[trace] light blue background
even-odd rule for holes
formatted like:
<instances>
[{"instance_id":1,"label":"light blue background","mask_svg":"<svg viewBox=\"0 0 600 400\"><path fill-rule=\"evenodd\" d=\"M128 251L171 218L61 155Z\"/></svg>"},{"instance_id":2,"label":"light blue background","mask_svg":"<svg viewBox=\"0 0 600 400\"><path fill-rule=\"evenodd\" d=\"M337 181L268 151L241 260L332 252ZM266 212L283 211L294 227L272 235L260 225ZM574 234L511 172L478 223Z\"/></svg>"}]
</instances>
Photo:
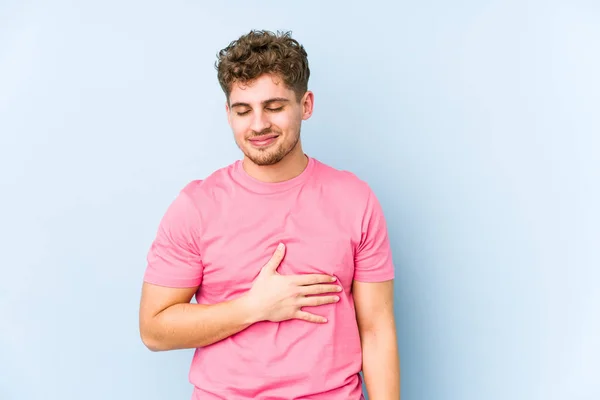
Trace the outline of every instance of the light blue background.
<instances>
[{"instance_id":1,"label":"light blue background","mask_svg":"<svg viewBox=\"0 0 600 400\"><path fill-rule=\"evenodd\" d=\"M0 244L0 400L188 399L192 389L186 379L192 351L150 353L138 339L137 310L146 254L164 210L185 184L241 157L225 119L224 102L213 65L217 51L250 29L290 29L308 51L316 100L315 116L302 126L306 153L338 168L351 170L370 183L386 211L397 269L396 311L402 367L402 400L579 400L600 398L600 7L597 1L549 1L291 2L96 1L0 1Z\"/></svg>"}]
</instances>

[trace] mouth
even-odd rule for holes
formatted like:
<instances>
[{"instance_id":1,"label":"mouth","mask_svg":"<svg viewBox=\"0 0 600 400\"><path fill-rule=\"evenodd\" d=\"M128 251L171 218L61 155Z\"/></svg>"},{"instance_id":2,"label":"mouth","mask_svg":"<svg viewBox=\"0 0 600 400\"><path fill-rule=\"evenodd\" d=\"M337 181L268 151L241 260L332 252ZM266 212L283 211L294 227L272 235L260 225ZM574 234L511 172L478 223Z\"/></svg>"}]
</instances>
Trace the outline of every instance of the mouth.
<instances>
[{"instance_id":1,"label":"mouth","mask_svg":"<svg viewBox=\"0 0 600 400\"><path fill-rule=\"evenodd\" d=\"M255 137L248 140L253 146L258 147L264 147L274 143L279 136L278 134L267 134L269 135L264 135L259 137Z\"/></svg>"}]
</instances>

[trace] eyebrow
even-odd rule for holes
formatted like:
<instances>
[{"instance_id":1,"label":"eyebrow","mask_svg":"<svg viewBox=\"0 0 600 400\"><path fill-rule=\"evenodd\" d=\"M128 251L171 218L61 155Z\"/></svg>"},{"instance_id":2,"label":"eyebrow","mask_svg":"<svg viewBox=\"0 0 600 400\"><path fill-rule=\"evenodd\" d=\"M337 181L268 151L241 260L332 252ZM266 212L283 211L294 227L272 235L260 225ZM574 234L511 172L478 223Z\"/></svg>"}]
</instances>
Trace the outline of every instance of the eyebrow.
<instances>
[{"instance_id":1,"label":"eyebrow","mask_svg":"<svg viewBox=\"0 0 600 400\"><path fill-rule=\"evenodd\" d=\"M275 102L289 102L289 99L280 97L276 98L267 99L261 103L263 106ZM247 107L251 108L250 104L241 102L236 102L230 106L231 108L240 107Z\"/></svg>"}]
</instances>

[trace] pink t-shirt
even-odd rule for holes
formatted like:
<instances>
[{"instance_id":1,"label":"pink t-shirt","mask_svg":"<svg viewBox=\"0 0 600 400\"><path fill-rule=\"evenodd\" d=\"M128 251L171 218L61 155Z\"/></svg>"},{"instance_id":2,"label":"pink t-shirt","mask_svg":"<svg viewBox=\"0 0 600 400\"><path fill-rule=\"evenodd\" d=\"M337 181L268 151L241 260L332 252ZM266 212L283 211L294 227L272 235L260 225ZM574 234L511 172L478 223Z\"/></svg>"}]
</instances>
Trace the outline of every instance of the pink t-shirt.
<instances>
[{"instance_id":1,"label":"pink t-shirt","mask_svg":"<svg viewBox=\"0 0 600 400\"><path fill-rule=\"evenodd\" d=\"M154 284L172 287L200 287L195 297L199 304L213 304L236 298L248 291L261 268L270 258L279 242L286 243L286 254L277 271L282 274L324 273L336 276L343 287L339 302L305 309L329 320L323 325L297 319L278 323L260 322L224 340L196 350L188 377L194 386L194 399L203 400L282 399L363 400L360 375L362 360L361 346L351 288L353 280L368 282L386 281L395 277L385 220L379 203L367 184L349 172L337 170L309 157L307 168L297 177L281 183L266 183L255 180L245 172L240 160L217 171L205 179L193 181L184 187L165 213L149 253L144 281Z\"/></svg>"}]
</instances>

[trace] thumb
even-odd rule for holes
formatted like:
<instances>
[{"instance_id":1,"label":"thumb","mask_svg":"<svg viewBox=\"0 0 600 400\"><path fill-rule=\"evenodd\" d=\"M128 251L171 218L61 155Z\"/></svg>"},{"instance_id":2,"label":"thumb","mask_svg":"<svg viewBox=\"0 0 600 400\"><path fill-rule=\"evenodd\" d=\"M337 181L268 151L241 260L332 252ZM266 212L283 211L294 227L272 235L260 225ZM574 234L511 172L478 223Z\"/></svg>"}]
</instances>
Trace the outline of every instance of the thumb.
<instances>
[{"instance_id":1,"label":"thumb","mask_svg":"<svg viewBox=\"0 0 600 400\"><path fill-rule=\"evenodd\" d=\"M277 248L271 258L263 268L264 270L275 273L283 258L285 254L285 246L283 243L279 243L278 247Z\"/></svg>"}]
</instances>

